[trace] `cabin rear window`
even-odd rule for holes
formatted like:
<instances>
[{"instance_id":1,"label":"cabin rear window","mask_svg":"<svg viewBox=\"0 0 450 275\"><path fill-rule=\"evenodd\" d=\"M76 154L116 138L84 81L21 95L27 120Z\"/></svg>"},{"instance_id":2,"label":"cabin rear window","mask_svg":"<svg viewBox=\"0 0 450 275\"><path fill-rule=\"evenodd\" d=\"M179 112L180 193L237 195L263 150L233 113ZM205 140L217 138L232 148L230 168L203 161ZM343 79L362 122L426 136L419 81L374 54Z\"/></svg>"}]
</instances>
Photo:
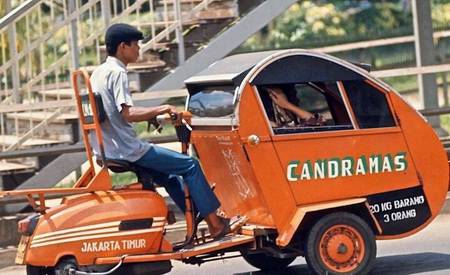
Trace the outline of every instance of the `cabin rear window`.
<instances>
[{"instance_id":1,"label":"cabin rear window","mask_svg":"<svg viewBox=\"0 0 450 275\"><path fill-rule=\"evenodd\" d=\"M234 112L234 100L236 87L231 85L226 85L224 86L214 86L202 87L198 88L195 92L191 94L188 104L188 111L194 115L192 116L203 117L227 117L231 116Z\"/></svg>"},{"instance_id":2,"label":"cabin rear window","mask_svg":"<svg viewBox=\"0 0 450 275\"><path fill-rule=\"evenodd\" d=\"M363 81L343 81L343 83L356 118L360 128L364 129L369 128L394 127L395 123L386 98L385 94L379 91L374 87Z\"/></svg>"}]
</instances>

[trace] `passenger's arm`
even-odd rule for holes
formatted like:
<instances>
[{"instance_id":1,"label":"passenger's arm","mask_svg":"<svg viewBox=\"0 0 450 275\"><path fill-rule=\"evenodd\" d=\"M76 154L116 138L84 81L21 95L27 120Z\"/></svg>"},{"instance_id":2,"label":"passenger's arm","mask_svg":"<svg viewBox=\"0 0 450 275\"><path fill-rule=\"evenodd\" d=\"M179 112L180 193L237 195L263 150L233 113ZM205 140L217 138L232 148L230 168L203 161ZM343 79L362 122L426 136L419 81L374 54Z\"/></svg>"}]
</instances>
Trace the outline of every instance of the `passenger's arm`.
<instances>
[{"instance_id":1,"label":"passenger's arm","mask_svg":"<svg viewBox=\"0 0 450 275\"><path fill-rule=\"evenodd\" d=\"M167 113L176 113L176 108L171 105L163 105L155 107L147 107L129 106L125 104L122 104L122 108L121 113L124 118L127 122L136 122L147 121L159 115Z\"/></svg>"},{"instance_id":2,"label":"passenger's arm","mask_svg":"<svg viewBox=\"0 0 450 275\"><path fill-rule=\"evenodd\" d=\"M289 103L289 105L284 109L286 109L292 112L298 117L302 119L307 120L315 116L311 113L305 110L304 110L297 106L291 103Z\"/></svg>"},{"instance_id":3,"label":"passenger's arm","mask_svg":"<svg viewBox=\"0 0 450 275\"><path fill-rule=\"evenodd\" d=\"M275 104L284 109L288 110L292 112L298 117L305 120L309 119L313 117L313 114L293 104L288 100L286 96L281 90L277 89L272 89L270 90L269 91L269 95Z\"/></svg>"}]
</instances>

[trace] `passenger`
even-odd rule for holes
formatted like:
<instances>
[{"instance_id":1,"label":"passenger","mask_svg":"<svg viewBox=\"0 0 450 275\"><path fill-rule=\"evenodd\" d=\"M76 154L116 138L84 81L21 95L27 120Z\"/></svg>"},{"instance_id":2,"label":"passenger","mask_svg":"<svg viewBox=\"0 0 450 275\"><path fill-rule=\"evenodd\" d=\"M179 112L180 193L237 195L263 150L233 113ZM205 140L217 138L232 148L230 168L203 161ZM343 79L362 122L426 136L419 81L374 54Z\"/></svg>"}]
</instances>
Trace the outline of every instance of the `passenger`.
<instances>
[{"instance_id":1,"label":"passenger","mask_svg":"<svg viewBox=\"0 0 450 275\"><path fill-rule=\"evenodd\" d=\"M176 112L175 106L163 105L155 107L137 107L133 104L129 88L126 66L132 62L136 62L139 56L139 48L138 41L143 39L143 34L132 26L125 24L114 24L107 29L105 37L106 48L108 56L105 62L95 69L91 77L92 90L101 95L107 117L105 121L101 126L103 134L105 151L107 159L118 159L127 161L149 169L153 176L155 182L165 187L169 194L179 207L184 211L185 203L182 180L186 183L189 188L191 196L196 208L208 225L211 237L218 239L230 233L230 220L217 216L216 212L220 206L220 202L212 191L197 160L189 156L157 146L139 139L133 127L132 122L148 121L158 115Z\"/></svg>"},{"instance_id":2,"label":"passenger","mask_svg":"<svg viewBox=\"0 0 450 275\"><path fill-rule=\"evenodd\" d=\"M313 114L301 108L289 101L286 95L280 87L272 86L267 88L267 92L272 101L273 115L275 121L271 121L272 127L277 127L310 126L320 126L325 124L325 120L321 115L317 113Z\"/></svg>"}]
</instances>

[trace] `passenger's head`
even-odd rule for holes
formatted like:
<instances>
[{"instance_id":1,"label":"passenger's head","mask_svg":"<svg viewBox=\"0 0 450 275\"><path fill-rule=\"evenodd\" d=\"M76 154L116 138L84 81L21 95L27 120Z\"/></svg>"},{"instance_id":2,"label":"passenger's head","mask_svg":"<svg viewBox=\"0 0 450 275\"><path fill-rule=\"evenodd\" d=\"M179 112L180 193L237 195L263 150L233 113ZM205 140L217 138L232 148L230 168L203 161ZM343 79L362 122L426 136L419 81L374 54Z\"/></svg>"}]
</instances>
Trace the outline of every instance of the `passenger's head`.
<instances>
[{"instance_id":1,"label":"passenger's head","mask_svg":"<svg viewBox=\"0 0 450 275\"><path fill-rule=\"evenodd\" d=\"M135 62L139 56L139 48L138 41L143 39L143 34L138 30L134 27L130 25L122 23L118 23L110 26L107 30L105 36L105 41L107 53L109 56L113 56L117 57L126 63Z\"/></svg>"}]
</instances>

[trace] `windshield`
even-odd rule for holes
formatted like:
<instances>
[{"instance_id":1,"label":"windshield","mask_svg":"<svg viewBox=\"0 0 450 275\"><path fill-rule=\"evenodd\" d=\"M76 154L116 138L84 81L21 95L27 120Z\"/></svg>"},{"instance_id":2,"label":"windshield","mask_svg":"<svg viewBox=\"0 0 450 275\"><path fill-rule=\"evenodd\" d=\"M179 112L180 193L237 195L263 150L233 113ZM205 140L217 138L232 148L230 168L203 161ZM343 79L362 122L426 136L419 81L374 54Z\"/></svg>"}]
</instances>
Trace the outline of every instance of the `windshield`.
<instances>
[{"instance_id":1,"label":"windshield","mask_svg":"<svg viewBox=\"0 0 450 275\"><path fill-rule=\"evenodd\" d=\"M213 86L203 87L197 92L190 97L188 105L188 111L194 115L192 116L203 117L228 117L232 115L234 110L233 101L236 87L232 85L228 85L224 86Z\"/></svg>"}]
</instances>

